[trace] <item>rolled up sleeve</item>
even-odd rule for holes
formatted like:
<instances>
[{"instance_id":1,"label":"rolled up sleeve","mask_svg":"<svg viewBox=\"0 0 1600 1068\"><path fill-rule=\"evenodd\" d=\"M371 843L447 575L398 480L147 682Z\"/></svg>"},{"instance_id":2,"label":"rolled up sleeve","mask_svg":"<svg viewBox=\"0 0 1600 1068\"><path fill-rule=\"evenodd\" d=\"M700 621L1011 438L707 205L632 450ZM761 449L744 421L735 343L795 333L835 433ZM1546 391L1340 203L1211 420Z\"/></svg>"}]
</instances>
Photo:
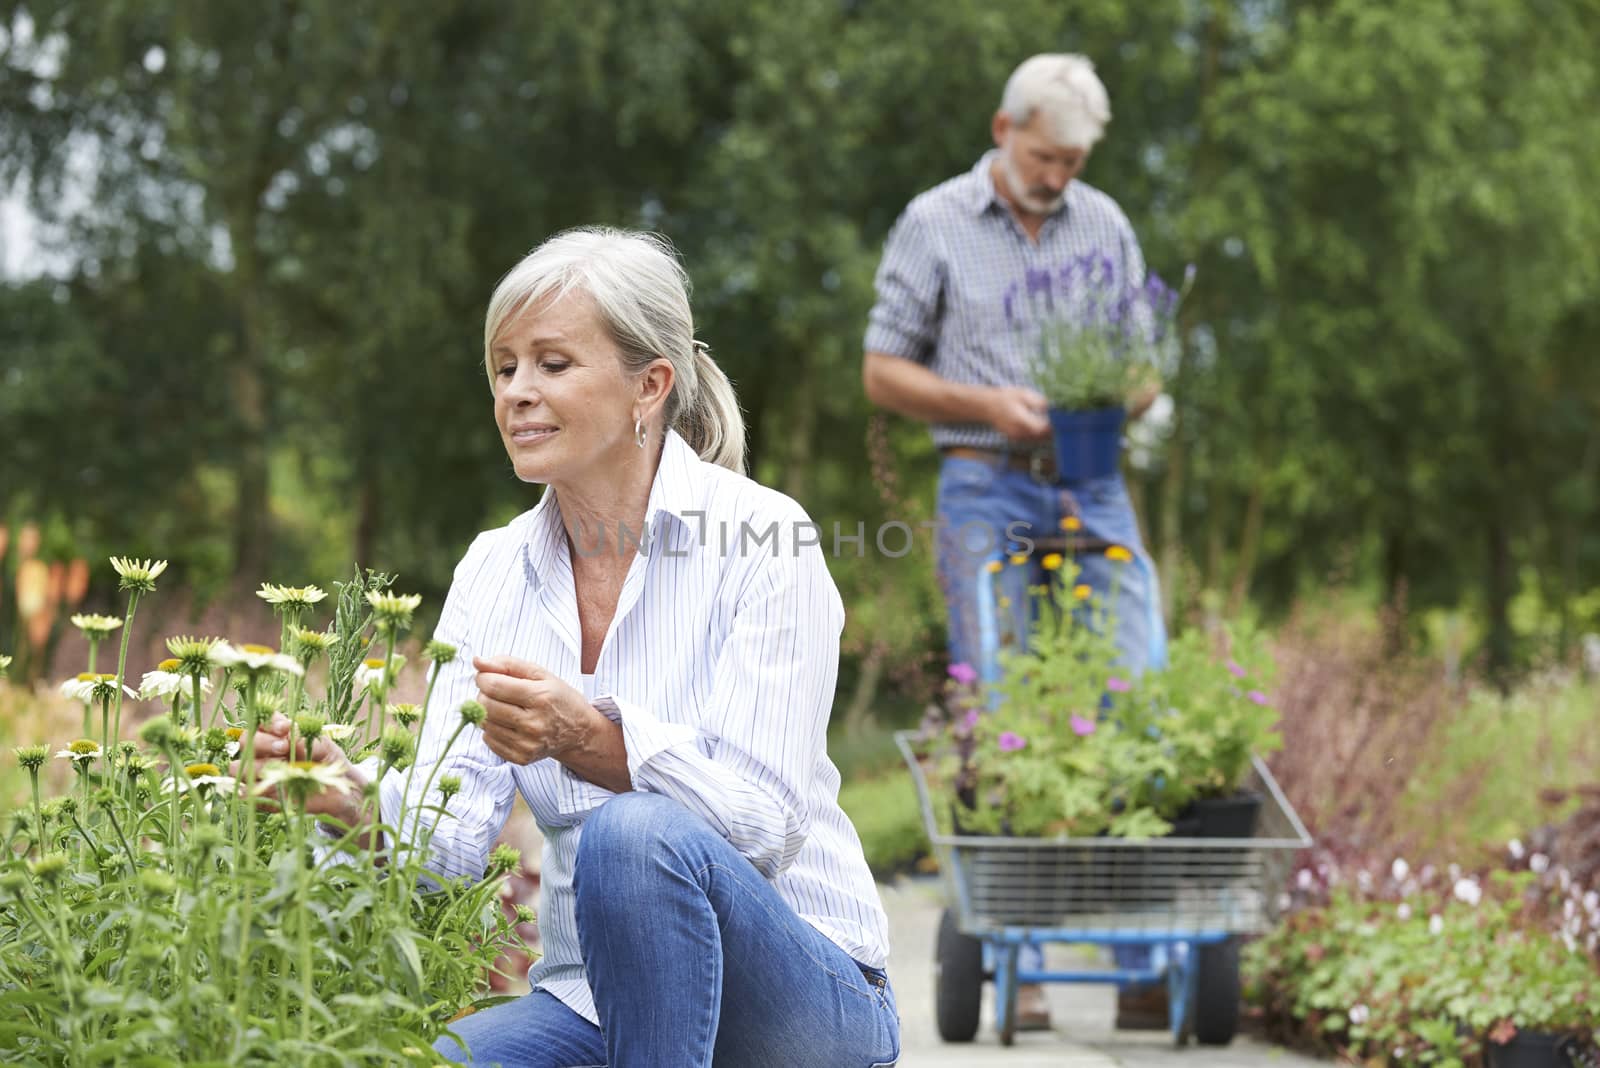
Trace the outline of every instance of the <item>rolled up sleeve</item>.
<instances>
[{"instance_id":1,"label":"rolled up sleeve","mask_svg":"<svg viewBox=\"0 0 1600 1068\"><path fill-rule=\"evenodd\" d=\"M938 332L947 272L934 232L913 204L903 213L889 233L875 279L877 298L870 314L864 342L864 351L884 353L926 364L931 360Z\"/></svg>"},{"instance_id":2,"label":"rolled up sleeve","mask_svg":"<svg viewBox=\"0 0 1600 1068\"><path fill-rule=\"evenodd\" d=\"M661 721L642 705L608 694L597 699L594 706L623 728L629 771L635 789L668 795L702 817L769 879L790 867L810 833L811 817L805 797L823 753L836 680L844 609L819 547L790 543L773 555L757 554L733 580L739 590L729 633L717 660L709 705L699 727Z\"/></svg>"}]
</instances>

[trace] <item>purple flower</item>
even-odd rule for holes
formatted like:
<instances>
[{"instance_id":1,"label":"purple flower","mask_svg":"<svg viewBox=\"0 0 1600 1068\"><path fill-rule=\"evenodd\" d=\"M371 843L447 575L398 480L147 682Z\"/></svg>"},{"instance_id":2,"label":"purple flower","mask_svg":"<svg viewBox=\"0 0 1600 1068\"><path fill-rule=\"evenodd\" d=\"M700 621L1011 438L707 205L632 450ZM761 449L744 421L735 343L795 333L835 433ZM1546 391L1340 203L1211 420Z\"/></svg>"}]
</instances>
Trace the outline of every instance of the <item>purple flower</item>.
<instances>
[{"instance_id":1,"label":"purple flower","mask_svg":"<svg viewBox=\"0 0 1600 1068\"><path fill-rule=\"evenodd\" d=\"M969 731L975 728L979 720L980 712L975 709L970 709L963 717L961 722L963 727Z\"/></svg>"},{"instance_id":2,"label":"purple flower","mask_svg":"<svg viewBox=\"0 0 1600 1068\"><path fill-rule=\"evenodd\" d=\"M1118 676L1112 676L1107 679L1106 688L1111 691L1118 693L1127 693L1131 688L1130 683Z\"/></svg>"},{"instance_id":3,"label":"purple flower","mask_svg":"<svg viewBox=\"0 0 1600 1068\"><path fill-rule=\"evenodd\" d=\"M1268 706L1269 702L1269 698L1263 692L1256 690L1250 690L1247 694L1248 699L1260 706Z\"/></svg>"},{"instance_id":4,"label":"purple flower","mask_svg":"<svg viewBox=\"0 0 1600 1068\"><path fill-rule=\"evenodd\" d=\"M1094 721L1080 715L1071 716L1071 727L1074 733L1081 737L1086 737L1095 733L1097 726Z\"/></svg>"},{"instance_id":5,"label":"purple flower","mask_svg":"<svg viewBox=\"0 0 1600 1068\"><path fill-rule=\"evenodd\" d=\"M1244 678L1247 674L1244 668L1231 658L1227 662L1227 670L1237 678Z\"/></svg>"},{"instance_id":6,"label":"purple flower","mask_svg":"<svg viewBox=\"0 0 1600 1068\"><path fill-rule=\"evenodd\" d=\"M1026 739L1012 731L1006 731L1001 733L998 739L998 746L1002 751L1009 752L1020 750L1027 745Z\"/></svg>"},{"instance_id":7,"label":"purple flower","mask_svg":"<svg viewBox=\"0 0 1600 1068\"><path fill-rule=\"evenodd\" d=\"M972 666L964 662L959 662L950 665L947 670L950 677L960 684L969 685L976 681L977 673Z\"/></svg>"}]
</instances>

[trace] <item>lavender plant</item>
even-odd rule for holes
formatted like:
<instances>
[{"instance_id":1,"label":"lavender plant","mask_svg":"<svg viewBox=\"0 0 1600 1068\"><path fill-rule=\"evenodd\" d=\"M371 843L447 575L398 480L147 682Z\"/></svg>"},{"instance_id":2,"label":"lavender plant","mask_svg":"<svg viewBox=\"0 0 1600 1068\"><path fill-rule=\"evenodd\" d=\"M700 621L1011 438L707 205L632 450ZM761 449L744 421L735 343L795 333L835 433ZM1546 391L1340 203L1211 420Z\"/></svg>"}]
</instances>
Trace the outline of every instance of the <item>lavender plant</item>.
<instances>
[{"instance_id":1,"label":"lavender plant","mask_svg":"<svg viewBox=\"0 0 1600 1068\"><path fill-rule=\"evenodd\" d=\"M1177 338L1176 319L1179 306L1193 279L1194 267L1187 268L1182 289L1173 289L1152 272L1138 286L1117 275L1110 256L1085 253L1054 268L1030 269L1004 292L1003 303L1008 327L1022 336L1029 352L1034 382L1053 407L1074 411L1125 407L1131 397L1160 384L1163 370L1171 365Z\"/></svg>"}]
</instances>

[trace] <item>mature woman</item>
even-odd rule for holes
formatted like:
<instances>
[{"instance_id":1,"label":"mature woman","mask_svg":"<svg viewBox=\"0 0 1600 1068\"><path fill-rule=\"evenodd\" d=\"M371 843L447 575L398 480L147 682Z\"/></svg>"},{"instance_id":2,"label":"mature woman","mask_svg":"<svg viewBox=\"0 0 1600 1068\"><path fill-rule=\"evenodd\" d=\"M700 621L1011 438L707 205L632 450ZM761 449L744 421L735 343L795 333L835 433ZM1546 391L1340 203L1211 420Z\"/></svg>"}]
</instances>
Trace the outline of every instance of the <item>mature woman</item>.
<instances>
[{"instance_id":1,"label":"mature woman","mask_svg":"<svg viewBox=\"0 0 1600 1068\"><path fill-rule=\"evenodd\" d=\"M430 865L441 873L478 875L519 791L545 833L539 916L544 956L530 972L531 994L461 1020L436 1049L447 1058L510 1066L871 1065L894 1063L899 1047L896 1007L885 973L888 927L856 833L837 803L839 776L824 750L844 612L806 513L792 500L743 476L744 430L731 384L694 333L685 274L666 242L645 234L585 228L553 236L500 281L486 315L485 356L498 428L518 478L548 487L536 508L477 538L458 567L435 634L464 653L439 679L419 744L417 781L434 762L464 784L433 839ZM461 702L479 699L488 717L443 753ZM402 805L403 776L390 774L380 786L383 821L393 825ZM359 803L329 791L315 806L348 824L359 819ZM281 756L282 737L260 737L261 757ZM343 762L331 745L318 756Z\"/></svg>"}]
</instances>

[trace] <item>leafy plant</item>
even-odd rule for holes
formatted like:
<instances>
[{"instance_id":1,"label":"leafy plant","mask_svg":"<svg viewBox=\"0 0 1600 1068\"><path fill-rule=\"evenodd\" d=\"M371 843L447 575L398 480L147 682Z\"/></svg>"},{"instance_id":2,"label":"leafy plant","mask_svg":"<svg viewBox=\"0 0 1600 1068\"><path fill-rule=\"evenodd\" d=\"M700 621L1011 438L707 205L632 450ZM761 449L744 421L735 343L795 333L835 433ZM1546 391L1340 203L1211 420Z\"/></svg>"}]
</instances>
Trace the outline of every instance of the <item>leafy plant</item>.
<instances>
[{"instance_id":1,"label":"leafy plant","mask_svg":"<svg viewBox=\"0 0 1600 1068\"><path fill-rule=\"evenodd\" d=\"M139 695L168 709L143 724L136 744L109 728L127 692L119 676L91 674L71 682L106 733L74 740L55 755L74 772L70 790L45 802L38 785L53 746L28 745L14 751L32 786L30 804L10 817L0 880L0 1050L9 1064L145 1063L432 1064L431 1043L486 987L487 971L504 950L524 947L514 928L529 915L505 916L498 898L504 875L520 863L514 850L497 850L486 877L443 879L423 869L433 826L447 818L460 783L449 776L409 789L397 826L359 842L351 828L327 835L305 808L311 790L349 786L326 764L273 762L253 767L254 733L269 713L286 713L299 739L335 738L352 754L371 752L380 772L410 772L421 708L384 703L397 669L392 647L421 599L387 593L388 578L370 574L343 587L334 629L326 634L303 626L325 595L315 587L263 587L261 594L283 616L286 652L186 636L168 641L173 658L145 676ZM305 691L306 670L331 649L363 649L375 636L389 660L340 657L333 669L336 691L317 699ZM131 600L155 592L157 562L116 561ZM448 646L430 642L431 679L455 654ZM459 713L458 732L482 713L470 701ZM276 804L257 800L267 783L276 787ZM363 801L376 822L375 786ZM352 701L340 679L360 690Z\"/></svg>"},{"instance_id":2,"label":"leafy plant","mask_svg":"<svg viewBox=\"0 0 1600 1068\"><path fill-rule=\"evenodd\" d=\"M1282 739L1276 729L1279 717L1269 696L1272 664L1255 629L1219 627L1217 636L1197 628L1189 629L1169 645L1168 666L1143 678L1141 688L1162 712L1155 725L1170 748L1176 768L1164 795L1169 804L1181 804L1194 799L1225 798L1236 794L1251 766L1252 755L1266 755L1282 747Z\"/></svg>"},{"instance_id":3,"label":"leafy plant","mask_svg":"<svg viewBox=\"0 0 1600 1068\"><path fill-rule=\"evenodd\" d=\"M1506 1042L1520 1030L1550 1031L1592 1041L1600 1000L1600 972L1570 936L1550 932L1541 919L1550 902L1529 873L1496 872L1485 887L1467 876L1431 895L1414 887L1402 902L1369 900L1350 887L1335 890L1325 905L1293 912L1276 930L1248 946L1244 960L1248 998L1263 1007L1269 1028L1281 1036L1298 1038L1325 1050L1380 1063L1463 1065L1488 1041Z\"/></svg>"},{"instance_id":4,"label":"leafy plant","mask_svg":"<svg viewBox=\"0 0 1600 1068\"><path fill-rule=\"evenodd\" d=\"M1255 753L1268 753L1279 745L1271 699L1263 692L1271 665L1254 630L1228 635L1230 653L1219 652L1205 633L1193 630L1172 646L1169 666L1134 677L1121 666L1115 639L1116 582L1104 599L1077 582L1077 564L1052 554L1043 563L1052 581L1033 590L1034 620L1025 648L1002 650L1000 679L985 688L976 687L976 672L964 664L951 667L957 683L950 720L924 726L924 737L936 753L934 780L953 803L954 820L964 832L1032 836L1158 837L1170 833L1173 819L1195 798L1232 795L1238 788ZM1113 546L1107 557L1121 565L1129 561L1128 551ZM1023 566L1023 557L990 567Z\"/></svg>"}]
</instances>

